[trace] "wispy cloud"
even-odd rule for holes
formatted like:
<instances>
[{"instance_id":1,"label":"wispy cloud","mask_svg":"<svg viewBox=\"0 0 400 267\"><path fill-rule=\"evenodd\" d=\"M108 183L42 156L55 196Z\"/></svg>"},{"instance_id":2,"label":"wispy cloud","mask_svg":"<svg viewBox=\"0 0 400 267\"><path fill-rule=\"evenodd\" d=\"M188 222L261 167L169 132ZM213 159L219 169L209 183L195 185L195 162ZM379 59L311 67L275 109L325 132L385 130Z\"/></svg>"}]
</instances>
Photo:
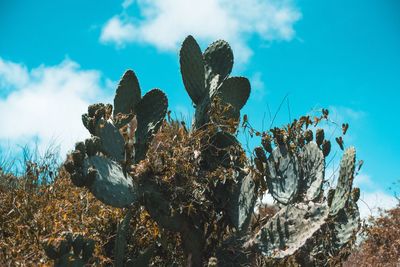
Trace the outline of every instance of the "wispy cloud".
<instances>
[{"instance_id":1,"label":"wispy cloud","mask_svg":"<svg viewBox=\"0 0 400 267\"><path fill-rule=\"evenodd\" d=\"M251 97L256 100L263 100L264 97L267 93L264 81L263 80L262 73L260 72L255 72L250 78L251 85L252 91Z\"/></svg>"},{"instance_id":2,"label":"wispy cloud","mask_svg":"<svg viewBox=\"0 0 400 267\"><path fill-rule=\"evenodd\" d=\"M1 91L5 92L7 89L7 92L17 87L21 87L27 84L29 80L29 77L27 69L24 65L8 61L2 60L0 57L0 85Z\"/></svg>"},{"instance_id":3,"label":"wispy cloud","mask_svg":"<svg viewBox=\"0 0 400 267\"><path fill-rule=\"evenodd\" d=\"M124 9L122 13L114 16L107 21L103 27L100 38L102 43L113 43L120 47L131 42L149 44L163 51L175 51L186 35L191 34L204 43L223 38L231 43L239 62L246 62L253 53L247 41L254 36L266 41L282 40L289 41L295 36L294 24L301 18L301 13L292 0L277 1L273 0L250 0L246 1L236 0L139 0L125 0L122 5ZM128 7L134 5L138 8L140 14L130 14Z\"/></svg>"},{"instance_id":4,"label":"wispy cloud","mask_svg":"<svg viewBox=\"0 0 400 267\"><path fill-rule=\"evenodd\" d=\"M1 127L0 134L0 143L12 145L23 145L37 138L39 148L44 148L53 141L60 145L62 154L71 149L74 142L89 135L81 122L81 114L85 112L89 103L104 99L103 89L107 86L107 82L101 76L100 72L93 70L82 70L76 62L67 59L55 66L42 66L29 70L26 66L9 61L0 58L0 88L7 87L14 88L9 94L0 98L0 123Z\"/></svg>"},{"instance_id":5,"label":"wispy cloud","mask_svg":"<svg viewBox=\"0 0 400 267\"><path fill-rule=\"evenodd\" d=\"M361 193L360 199L358 203L361 218L367 218L370 216L376 216L380 214L380 211L387 210L395 207L399 203L396 198L382 191L377 191L373 192L369 192Z\"/></svg>"},{"instance_id":6,"label":"wispy cloud","mask_svg":"<svg viewBox=\"0 0 400 267\"><path fill-rule=\"evenodd\" d=\"M366 116L366 112L364 111L351 108L343 106L329 106L328 108L330 112L332 118L333 118L338 122L346 122L346 120L350 120L353 121L361 119L365 117Z\"/></svg>"},{"instance_id":7,"label":"wispy cloud","mask_svg":"<svg viewBox=\"0 0 400 267\"><path fill-rule=\"evenodd\" d=\"M360 199L358 203L361 218L366 218L370 216L376 216L380 214L380 210L385 210L393 208L398 204L398 200L394 196L383 191L370 175L362 172L354 178L354 186L361 188L361 194Z\"/></svg>"}]
</instances>

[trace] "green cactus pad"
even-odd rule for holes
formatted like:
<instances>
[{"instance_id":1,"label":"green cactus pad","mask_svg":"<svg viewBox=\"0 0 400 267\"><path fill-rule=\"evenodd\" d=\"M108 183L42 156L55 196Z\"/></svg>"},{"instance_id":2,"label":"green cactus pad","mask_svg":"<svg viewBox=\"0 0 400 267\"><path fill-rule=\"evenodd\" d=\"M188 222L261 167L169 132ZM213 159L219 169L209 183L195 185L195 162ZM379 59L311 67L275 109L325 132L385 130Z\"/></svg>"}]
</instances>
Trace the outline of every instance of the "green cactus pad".
<instances>
[{"instance_id":1,"label":"green cactus pad","mask_svg":"<svg viewBox=\"0 0 400 267\"><path fill-rule=\"evenodd\" d=\"M356 152L354 146L346 150L343 156L341 161L338 181L332 201L330 208L330 215L336 215L345 208L348 201L351 195L352 187L354 176L356 157Z\"/></svg>"},{"instance_id":2,"label":"green cactus pad","mask_svg":"<svg viewBox=\"0 0 400 267\"><path fill-rule=\"evenodd\" d=\"M135 134L135 161L137 162L143 159L146 153L148 144L151 143L152 135L157 132L162 123L167 111L168 105L168 101L166 96L161 90L157 89L153 89L146 94L138 104L136 108L137 128Z\"/></svg>"},{"instance_id":3,"label":"green cactus pad","mask_svg":"<svg viewBox=\"0 0 400 267\"><path fill-rule=\"evenodd\" d=\"M315 201L321 194L324 177L325 169L325 159L323 154L316 143L310 142L304 146L302 154L302 160L303 178L301 187L304 188L305 195L304 198L307 201Z\"/></svg>"},{"instance_id":4,"label":"green cactus pad","mask_svg":"<svg viewBox=\"0 0 400 267\"><path fill-rule=\"evenodd\" d=\"M226 41L222 40L218 40L209 45L209 46L205 51L203 56L206 66L206 79L209 83L216 75L220 75L220 81L224 80L228 77L232 70L234 59L233 53L231 47Z\"/></svg>"},{"instance_id":5,"label":"green cactus pad","mask_svg":"<svg viewBox=\"0 0 400 267\"><path fill-rule=\"evenodd\" d=\"M306 246L307 242L313 238L321 229L325 222L328 212L328 207L322 204L310 202L308 205L304 203L298 203L284 207L265 224L255 236L253 241L265 256L276 259L283 259L293 255Z\"/></svg>"},{"instance_id":6,"label":"green cactus pad","mask_svg":"<svg viewBox=\"0 0 400 267\"><path fill-rule=\"evenodd\" d=\"M247 78L241 77L232 77L225 80L219 88L217 93L223 102L231 105L238 111L240 111L247 101L249 97L251 89L250 88L250 83Z\"/></svg>"},{"instance_id":7,"label":"green cactus pad","mask_svg":"<svg viewBox=\"0 0 400 267\"><path fill-rule=\"evenodd\" d=\"M255 203L257 198L256 185L254 181L253 173L250 172L246 175L241 179L240 183L240 188L237 205L236 206L236 213L235 211L236 218L234 221L236 228L240 231L246 230L250 222L250 219L253 212Z\"/></svg>"},{"instance_id":8,"label":"green cactus pad","mask_svg":"<svg viewBox=\"0 0 400 267\"><path fill-rule=\"evenodd\" d=\"M140 101L141 97L141 92L138 80L135 74L132 70L127 70L123 76L117 88L116 93L114 100L114 118L118 113L127 114L134 112L135 105Z\"/></svg>"},{"instance_id":9,"label":"green cactus pad","mask_svg":"<svg viewBox=\"0 0 400 267\"><path fill-rule=\"evenodd\" d=\"M98 123L96 129L96 134L101 140L102 151L114 160L119 161L124 161L124 152L125 142L123 137L120 133L117 127L116 128L111 120L106 121L102 118Z\"/></svg>"},{"instance_id":10,"label":"green cactus pad","mask_svg":"<svg viewBox=\"0 0 400 267\"><path fill-rule=\"evenodd\" d=\"M206 94L205 83L205 74L203 58L200 47L196 41L193 37L189 35L184 41L181 48L180 53L180 65L183 82L188 93L194 104L198 104Z\"/></svg>"},{"instance_id":11,"label":"green cactus pad","mask_svg":"<svg viewBox=\"0 0 400 267\"><path fill-rule=\"evenodd\" d=\"M138 196L136 185L129 175L125 174L121 166L117 163L103 156L94 156L85 158L84 167L84 171L87 175L87 170L91 168L96 169L97 174L89 189L95 197L104 203L111 206L121 208L128 206L137 200Z\"/></svg>"},{"instance_id":12,"label":"green cactus pad","mask_svg":"<svg viewBox=\"0 0 400 267\"><path fill-rule=\"evenodd\" d=\"M337 249L339 249L346 245L353 240L360 227L360 216L359 211L357 205L353 201L349 201L350 205L341 213L335 218L336 244Z\"/></svg>"},{"instance_id":13,"label":"green cactus pad","mask_svg":"<svg viewBox=\"0 0 400 267\"><path fill-rule=\"evenodd\" d=\"M296 197L298 193L298 186L300 178L298 158L294 155L290 154L285 146L279 146L274 149L268 159L268 167L269 173L266 178L269 191L275 200L282 204L288 204L293 202Z\"/></svg>"}]
</instances>

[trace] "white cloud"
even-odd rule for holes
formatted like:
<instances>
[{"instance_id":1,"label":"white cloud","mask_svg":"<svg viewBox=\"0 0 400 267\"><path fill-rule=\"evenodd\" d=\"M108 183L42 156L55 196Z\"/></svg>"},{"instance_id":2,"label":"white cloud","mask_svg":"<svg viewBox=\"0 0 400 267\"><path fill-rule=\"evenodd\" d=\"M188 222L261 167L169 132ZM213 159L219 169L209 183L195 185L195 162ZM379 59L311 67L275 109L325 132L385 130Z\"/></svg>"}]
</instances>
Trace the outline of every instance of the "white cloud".
<instances>
[{"instance_id":1,"label":"white cloud","mask_svg":"<svg viewBox=\"0 0 400 267\"><path fill-rule=\"evenodd\" d=\"M175 51L185 37L190 34L195 36L200 42L210 42L221 38L230 42L239 62L246 62L253 52L246 41L254 35L266 41L279 40L291 40L295 34L293 27L294 23L300 19L301 13L291 0L278 1L274 0L192 0L136 0L134 4L138 7L139 13L135 17L125 15L130 10L124 10L123 14L115 16L105 23L101 33L100 40L104 43L113 43L119 46L132 42L150 44L161 50ZM132 1L126 0L122 3L124 9L132 5Z\"/></svg>"},{"instance_id":2,"label":"white cloud","mask_svg":"<svg viewBox=\"0 0 400 267\"><path fill-rule=\"evenodd\" d=\"M252 94L251 93L252 98L258 100L262 100L266 94L267 93L266 91L265 84L262 78L262 73L260 72L255 72L250 79L251 84Z\"/></svg>"},{"instance_id":3,"label":"white cloud","mask_svg":"<svg viewBox=\"0 0 400 267\"><path fill-rule=\"evenodd\" d=\"M348 120L355 121L363 118L367 115L364 111L342 106L329 106L330 116L332 118L337 122L340 123L347 122L344 120Z\"/></svg>"},{"instance_id":4,"label":"white cloud","mask_svg":"<svg viewBox=\"0 0 400 267\"><path fill-rule=\"evenodd\" d=\"M354 181L354 185L355 187L359 187L371 189L375 189L373 188L377 185L375 185L370 176L370 175L362 173L361 173L355 177Z\"/></svg>"},{"instance_id":5,"label":"white cloud","mask_svg":"<svg viewBox=\"0 0 400 267\"><path fill-rule=\"evenodd\" d=\"M374 192L369 192L365 193L361 192L361 196L358 202L360 213L360 218L367 218L370 216L376 216L380 214L380 209L385 210L393 208L398 204L398 200L395 197L385 193L382 191L378 191Z\"/></svg>"},{"instance_id":6,"label":"white cloud","mask_svg":"<svg viewBox=\"0 0 400 267\"><path fill-rule=\"evenodd\" d=\"M8 61L2 60L0 57L0 86L1 90L5 90L23 86L27 83L29 79L27 69L26 67L20 64Z\"/></svg>"},{"instance_id":7,"label":"white cloud","mask_svg":"<svg viewBox=\"0 0 400 267\"><path fill-rule=\"evenodd\" d=\"M102 42L107 42L112 40L118 47L123 47L125 43L134 41L136 38L137 32L136 34L136 29L132 24L126 23L120 20L119 17L115 16L108 21L106 26L102 29L102 33L100 38Z\"/></svg>"},{"instance_id":8,"label":"white cloud","mask_svg":"<svg viewBox=\"0 0 400 267\"><path fill-rule=\"evenodd\" d=\"M0 98L0 143L12 145L25 145L37 137L39 149L43 149L49 144L53 142L60 145L61 152L64 153L72 148L75 142L88 136L87 132L81 122L81 114L87 111L88 104L95 101L104 100L104 96L102 92L103 84L109 84L103 81L99 72L92 70L82 70L78 64L68 59L55 66L42 66L29 70L23 65L0 59L0 66L3 66L2 73L10 73L17 69L18 76L0 76L0 85L15 88L4 98Z\"/></svg>"}]
</instances>

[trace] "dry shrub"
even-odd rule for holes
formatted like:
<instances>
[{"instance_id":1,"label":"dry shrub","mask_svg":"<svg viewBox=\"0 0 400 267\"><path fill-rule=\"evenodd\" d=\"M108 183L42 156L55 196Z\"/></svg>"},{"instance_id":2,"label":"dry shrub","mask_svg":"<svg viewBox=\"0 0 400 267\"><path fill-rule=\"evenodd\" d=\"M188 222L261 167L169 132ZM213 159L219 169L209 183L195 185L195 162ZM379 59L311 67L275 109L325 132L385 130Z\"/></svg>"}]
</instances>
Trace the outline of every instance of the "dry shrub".
<instances>
[{"instance_id":1,"label":"dry shrub","mask_svg":"<svg viewBox=\"0 0 400 267\"><path fill-rule=\"evenodd\" d=\"M96 199L86 190L72 186L68 175L63 170L51 185L39 185L31 187L22 186L30 177L14 177L9 175L7 179L15 185L0 189L0 231L0 264L18 266L32 266L40 264L47 265L52 263L44 254L42 241L47 238L57 237L63 232L80 233L97 241L101 246L96 246L96 253L101 263L105 263L109 260L99 255L107 254L100 249L109 238L113 228L121 214L120 210L107 207Z\"/></svg>"},{"instance_id":2,"label":"dry shrub","mask_svg":"<svg viewBox=\"0 0 400 267\"><path fill-rule=\"evenodd\" d=\"M0 266L52 266L52 261L45 254L43 248L44 240L51 242L58 238L64 232L82 234L85 238L95 239L96 245L94 255L90 262L94 266L111 266L117 225L127 210L123 210L106 206L99 201L86 189L78 188L71 184L69 176L62 168L54 182L48 185L37 183L37 176L26 173L22 178L0 172ZM161 236L156 224L142 208L136 208L130 224L131 236L129 234L127 254L133 258ZM178 261L180 257L179 251L162 258L172 263ZM165 233L163 242L172 249L170 239L177 239L173 234ZM158 257L153 260L154 264L163 265Z\"/></svg>"},{"instance_id":3,"label":"dry shrub","mask_svg":"<svg viewBox=\"0 0 400 267\"><path fill-rule=\"evenodd\" d=\"M395 208L387 211L380 216L381 217L371 219L371 223L370 226L365 227L366 240L361 245L358 250L352 253L344 266L391 266L400 266L400 204Z\"/></svg>"}]
</instances>

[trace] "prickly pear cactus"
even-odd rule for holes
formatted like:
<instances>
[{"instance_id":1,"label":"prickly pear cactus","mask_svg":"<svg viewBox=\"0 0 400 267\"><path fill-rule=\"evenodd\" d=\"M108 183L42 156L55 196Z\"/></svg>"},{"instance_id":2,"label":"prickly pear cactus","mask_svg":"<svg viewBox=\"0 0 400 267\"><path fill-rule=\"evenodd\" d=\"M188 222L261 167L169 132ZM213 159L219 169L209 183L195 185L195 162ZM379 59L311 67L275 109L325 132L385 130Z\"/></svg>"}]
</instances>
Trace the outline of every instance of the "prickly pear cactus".
<instances>
[{"instance_id":1,"label":"prickly pear cactus","mask_svg":"<svg viewBox=\"0 0 400 267\"><path fill-rule=\"evenodd\" d=\"M182 246L187 266L203 266L210 262L219 266L250 264L255 252L269 264L285 264L294 258L301 265L325 266L332 255L339 255L344 248L350 246L359 226L359 216L357 204L359 190L351 190L354 176L355 150L351 147L345 152L342 160L338 184L334 190L324 192L325 170L325 160L331 149L331 145L320 128L315 134L307 128L311 124L309 118L303 117L284 128L275 128L258 135L262 136L261 146L255 149L254 165L248 158L237 137L241 110L248 100L251 91L249 81L243 77L229 77L233 66L233 53L228 43L222 40L214 42L203 53L193 36L188 36L183 42L180 52L180 67L184 86L196 109L192 129L187 129L185 125L170 119L168 123L164 120L167 113L168 102L164 93L158 89L151 90L142 97L138 80L134 72L129 70L124 74L117 88L113 106L109 104L96 104L89 106L87 113L82 116L82 122L93 136L84 142L79 142L67 159L64 166L76 186L88 188L96 198L108 205L120 208L129 208L119 227L114 250L116 266L147 266L157 251L152 244L136 261L124 261L131 217L130 208L142 206L160 228L179 233L178 243ZM257 228L250 227L257 198L268 191L277 202L280 209L274 216ZM136 117L137 125L134 130L130 123ZM232 251L238 253L238 257L232 257Z\"/></svg>"},{"instance_id":2,"label":"prickly pear cactus","mask_svg":"<svg viewBox=\"0 0 400 267\"><path fill-rule=\"evenodd\" d=\"M352 146L346 150L341 161L339 177L337 187L324 196L322 186L324 181L325 159L326 154L321 146L327 140L321 140L324 134L322 129L318 129L316 134L317 144L312 141L313 135L311 130L296 132L305 136L299 140L305 140L309 143L298 142L299 138L295 138L296 142L291 142L290 137L286 136L283 143L276 140L277 147L272 150L267 161L264 152L256 151L257 159L268 166L261 174L267 183L269 191L274 199L282 205L280 211L267 222L253 237L247 244L256 248L268 259L269 264L284 265L294 258L303 266L323 266L328 265L329 255L340 255L343 248L351 245L359 228L359 214L357 204L357 194L352 194L352 185L354 177L355 163L355 150ZM323 239L325 246L321 246Z\"/></svg>"},{"instance_id":3,"label":"prickly pear cactus","mask_svg":"<svg viewBox=\"0 0 400 267\"><path fill-rule=\"evenodd\" d=\"M250 94L250 84L247 78L241 77L228 77L233 68L233 53L228 43L222 40L212 43L205 51L203 55L196 41L192 36L188 36L183 43L180 52L181 73L185 88L189 95L196 109L194 121L194 127L199 128L211 121L216 124L222 126L227 123L234 123L238 122L240 115L240 111L247 101ZM212 108L212 104L218 101L218 106L222 107L222 112L217 112L218 108Z\"/></svg>"},{"instance_id":4,"label":"prickly pear cactus","mask_svg":"<svg viewBox=\"0 0 400 267\"><path fill-rule=\"evenodd\" d=\"M123 76L117 88L114 103L114 112L112 117L112 105L97 104L89 106L88 112L82 116L84 126L92 133L92 137L84 142L77 143L76 147L65 163L66 170L70 173L73 183L78 186L86 186L98 199L107 204L116 207L126 207L135 202L138 197L137 185L133 182L132 178L123 167L130 162L138 162L144 158L149 144L154 134L160 127L167 111L168 102L164 93L158 89L150 90L142 99L138 81L133 71L128 70ZM125 158L132 153L126 153L126 142L119 128L126 126L135 115L138 123L135 133L134 158L130 159Z\"/></svg>"}]
</instances>

